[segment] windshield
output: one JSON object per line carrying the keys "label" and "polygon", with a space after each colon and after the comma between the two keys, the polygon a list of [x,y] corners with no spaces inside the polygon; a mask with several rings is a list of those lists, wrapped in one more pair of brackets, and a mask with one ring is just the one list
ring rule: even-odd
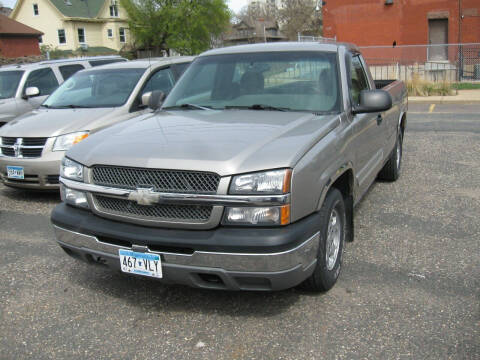
{"label": "windshield", "polygon": [[101,70],[83,71],[77,73],[66,81],[41,105],[50,108],[81,107],[89,108],[106,107],[117,107],[123,105],[127,100],[145,70],[145,69],[105,69]]}
{"label": "windshield", "polygon": [[0,74],[0,99],[5,99],[14,97],[20,81],[24,72],[25,71],[2,71]]}
{"label": "windshield", "polygon": [[262,53],[251,53],[208,56],[198,58],[187,70],[166,100],[162,108],[198,109],[198,106],[217,109],[242,108],[257,110],[305,111],[314,112],[337,112],[340,108],[336,53],[320,52],[266,52]]}

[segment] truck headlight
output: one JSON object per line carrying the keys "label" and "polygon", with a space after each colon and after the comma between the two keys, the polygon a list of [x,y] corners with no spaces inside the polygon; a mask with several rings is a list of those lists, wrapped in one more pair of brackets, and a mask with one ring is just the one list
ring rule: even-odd
{"label": "truck headlight", "polygon": [[88,209],[89,207],[86,195],[86,193],[66,187],[62,184],[60,188],[61,198],[61,200],[65,202],[70,205],[74,206]]}
{"label": "truck headlight", "polygon": [[225,210],[225,214],[223,223],[227,225],[246,225],[271,226],[286,225],[290,223],[290,205],[285,205],[281,206],[261,207],[227,207]]}
{"label": "truck headlight", "polygon": [[69,179],[79,181],[83,181],[83,165],[80,164],[68,158],[64,157],[62,160],[60,171],[60,176]]}
{"label": "truck headlight", "polygon": [[278,170],[273,170],[262,172],[253,173],[235,176],[232,180],[229,191],[230,194],[234,194],[251,195],[256,194],[273,195],[284,194],[290,192],[291,170],[289,169],[282,169]]}
{"label": "truck headlight", "polygon": [[83,132],[76,132],[64,135],[58,136],[55,141],[53,148],[53,151],[66,151],[72,147],[74,145],[79,142],[88,137],[89,133],[85,131],[81,131]]}

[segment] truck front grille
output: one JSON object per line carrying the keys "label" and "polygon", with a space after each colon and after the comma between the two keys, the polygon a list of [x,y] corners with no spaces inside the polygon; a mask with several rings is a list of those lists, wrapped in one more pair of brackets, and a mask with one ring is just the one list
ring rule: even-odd
{"label": "truck front grille", "polygon": [[203,223],[209,220],[212,210],[212,206],[188,205],[175,205],[159,204],[151,206],[146,206],[140,205],[133,201],[128,200],[97,195],[93,195],[93,199],[95,204],[95,208],[102,213],[118,216],[125,216],[131,218],[143,220],[164,221],[175,221],[199,223]]}
{"label": "truck front grille", "polygon": [[135,189],[139,187],[153,187],[154,191],[160,192],[181,193],[208,194],[215,194],[220,180],[220,176],[214,173],[189,171],[168,170],[137,168],[104,166],[95,166],[92,170],[92,182],[97,185],[128,189]]}
{"label": "truck front grille", "polygon": [[1,154],[8,157],[29,158],[36,158],[41,156],[44,146],[48,138],[40,138],[36,137],[28,138],[2,137],[0,146],[1,150]]}

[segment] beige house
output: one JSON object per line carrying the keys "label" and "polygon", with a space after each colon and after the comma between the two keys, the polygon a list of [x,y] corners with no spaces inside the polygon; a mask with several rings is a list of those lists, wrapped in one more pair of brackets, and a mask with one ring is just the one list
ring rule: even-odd
{"label": "beige house", "polygon": [[39,30],[44,33],[40,41],[41,45],[45,45],[62,50],[73,50],[103,47],[118,51],[131,42],[128,30],[127,17],[126,11],[121,7],[118,0],[18,0],[10,16],[12,19]]}

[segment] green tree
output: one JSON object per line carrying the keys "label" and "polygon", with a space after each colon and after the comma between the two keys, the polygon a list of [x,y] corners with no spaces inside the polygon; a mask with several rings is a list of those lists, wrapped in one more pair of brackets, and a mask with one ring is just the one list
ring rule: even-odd
{"label": "green tree", "polygon": [[213,38],[218,36],[227,29],[231,15],[225,0],[120,0],[122,6],[128,14],[130,31],[134,38],[137,47],[152,48],[156,50],[163,50],[169,53],[172,49],[183,55],[192,55],[197,54],[209,48]]}

